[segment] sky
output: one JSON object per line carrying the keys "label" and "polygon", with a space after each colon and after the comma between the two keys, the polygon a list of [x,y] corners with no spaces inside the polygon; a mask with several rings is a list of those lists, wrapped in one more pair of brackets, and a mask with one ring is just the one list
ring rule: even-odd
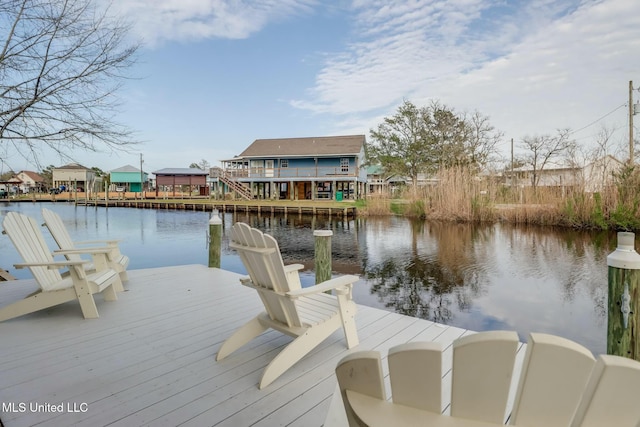
{"label": "sky", "polygon": [[[119,120],[132,129],[141,143],[127,152],[72,153],[78,163],[107,171],[127,165],[139,167],[141,153],[145,172],[185,166],[205,160],[213,166],[240,153],[256,139],[361,134],[367,135],[387,117],[393,115],[405,99],[423,107],[436,100],[462,114],[477,111],[489,117],[491,124],[505,135],[499,151],[508,160],[513,137],[516,156],[523,137],[554,134],[560,129],[572,129],[572,137],[583,147],[592,147],[604,126],[613,131],[613,140],[622,150],[620,157],[627,157],[629,80],[640,88],[640,0],[248,0],[113,0],[113,8],[133,22],[132,37],[144,41],[136,64],[122,92]],[[9,161],[15,171],[35,168],[16,157]],[[40,163],[61,165],[63,161],[52,154]],[[633,90],[634,103],[640,100],[640,91]],[[635,129],[640,128],[640,114]]]}

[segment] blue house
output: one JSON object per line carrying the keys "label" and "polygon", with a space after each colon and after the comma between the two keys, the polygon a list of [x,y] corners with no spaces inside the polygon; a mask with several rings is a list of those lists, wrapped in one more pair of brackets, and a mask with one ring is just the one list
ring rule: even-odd
{"label": "blue house", "polygon": [[110,180],[112,188],[111,191],[118,189],[128,192],[142,192],[148,180],[148,174],[130,165],[127,165],[110,171]]}
{"label": "blue house", "polygon": [[330,200],[355,199],[363,195],[366,188],[367,174],[364,165],[365,135],[360,135],[340,136],[272,139],[257,139],[238,156],[232,159],[223,161],[223,170],[219,178],[223,182],[232,190],[244,198],[297,200]]}

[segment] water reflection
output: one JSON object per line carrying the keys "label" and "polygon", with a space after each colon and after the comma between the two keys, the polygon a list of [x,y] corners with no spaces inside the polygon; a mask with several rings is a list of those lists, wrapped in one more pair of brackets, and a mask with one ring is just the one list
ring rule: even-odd
{"label": "water reflection", "polygon": [[[606,351],[607,283],[606,257],[615,247],[614,233],[593,233],[549,228],[512,226],[504,224],[480,225],[414,221],[399,217],[346,219],[339,217],[253,215],[239,214],[223,214],[223,240],[221,268],[245,274],[244,266],[228,245],[229,229],[234,222],[243,221],[273,235],[278,240],[285,263],[304,263],[303,284],[313,284],[313,229],[332,229],[333,268],[336,274],[353,273],[364,278],[354,289],[354,298],[359,303],[473,330],[513,329],[525,340],[529,332],[536,331],[560,335],[581,343],[597,354]],[[131,258],[130,269],[196,263],[207,265],[207,236],[209,213],[188,211],[85,208],[61,203],[45,205],[61,215],[74,239],[88,240],[109,236],[123,237],[122,248]],[[0,238],[0,267],[9,268],[19,260],[8,239]],[[40,219],[40,210],[45,204],[0,204],[0,219],[7,210],[17,210]],[[27,271],[10,269],[19,277],[29,276]]]}
{"label": "water reflection", "polygon": [[368,242],[381,242],[381,246],[371,249],[364,269],[371,291],[385,307],[404,314],[476,330],[499,329],[515,329],[524,340],[528,332],[541,331],[562,335],[579,341],[596,352],[604,352],[606,347],[607,285],[606,257],[615,244],[612,234],[579,232],[549,228],[517,227],[502,224],[478,225],[391,220],[381,226],[367,227]]}

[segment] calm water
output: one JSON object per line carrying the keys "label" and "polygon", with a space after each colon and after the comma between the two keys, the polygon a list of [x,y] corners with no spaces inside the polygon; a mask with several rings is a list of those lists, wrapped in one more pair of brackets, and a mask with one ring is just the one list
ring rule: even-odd
{"label": "calm water", "polygon": [[[246,273],[239,259],[228,247],[227,234],[234,221],[243,221],[272,234],[278,240],[286,263],[304,263],[303,285],[313,284],[313,229],[332,229],[333,268],[336,273],[358,274],[364,279],[356,285],[355,299],[359,303],[473,330],[509,329],[518,331],[523,341],[531,331],[556,334],[575,340],[597,353],[606,352],[607,294],[607,274],[606,257],[615,247],[615,235],[611,233],[592,233],[543,228],[517,227],[501,224],[481,225],[417,222],[402,218],[374,218],[350,220],[288,216],[225,215],[222,268],[241,273]],[[75,240],[86,240],[110,237],[122,237],[121,250],[131,257],[130,269],[195,263],[207,264],[207,232],[210,213],[200,212],[81,207],[59,202],[38,204],[28,203],[0,204],[0,219],[9,211],[19,211],[41,220],[40,208],[47,207],[59,213]],[[0,236],[0,265],[19,278],[31,277],[28,271],[13,269],[12,264],[20,261],[7,236]],[[53,242],[43,229],[45,235],[53,248]]]}

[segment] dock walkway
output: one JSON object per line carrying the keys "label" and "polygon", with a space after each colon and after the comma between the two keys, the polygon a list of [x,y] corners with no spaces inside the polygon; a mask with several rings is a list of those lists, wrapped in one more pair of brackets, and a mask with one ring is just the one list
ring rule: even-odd
{"label": "dock walkway", "polygon": [[[107,302],[96,296],[100,319],[83,320],[76,301],[0,323],[0,418],[5,427],[32,426],[128,426],[319,426],[323,424],[336,386],[334,371],[337,362],[348,353],[342,332],[338,331],[264,390],[259,390],[257,384],[266,365],[291,339],[274,331],[267,332],[221,362],[215,362],[215,355],[222,342],[238,327],[263,309],[255,291],[238,285],[239,274],[199,265],[129,270],[129,280],[116,302]],[[449,346],[456,338],[473,332],[360,305],[356,319],[361,344],[351,350],[374,349],[386,354],[391,346],[415,340],[435,340]],[[0,306],[23,297],[37,288],[34,280],[19,280],[0,283]],[[449,376],[450,366],[444,369],[445,385]]]}
{"label": "dock walkway", "polygon": [[121,207],[145,209],[166,209],[192,211],[210,211],[217,210],[221,212],[244,213],[255,213],[265,215],[323,215],[345,217],[356,217],[356,207],[349,205],[340,207],[319,203],[308,203],[302,202],[297,205],[265,202],[261,203],[217,201],[187,200],[181,201],[171,200],[167,201],[159,199],[131,200],[127,199],[95,200],[86,200],[82,199],[74,203],[83,206],[112,207]]}

